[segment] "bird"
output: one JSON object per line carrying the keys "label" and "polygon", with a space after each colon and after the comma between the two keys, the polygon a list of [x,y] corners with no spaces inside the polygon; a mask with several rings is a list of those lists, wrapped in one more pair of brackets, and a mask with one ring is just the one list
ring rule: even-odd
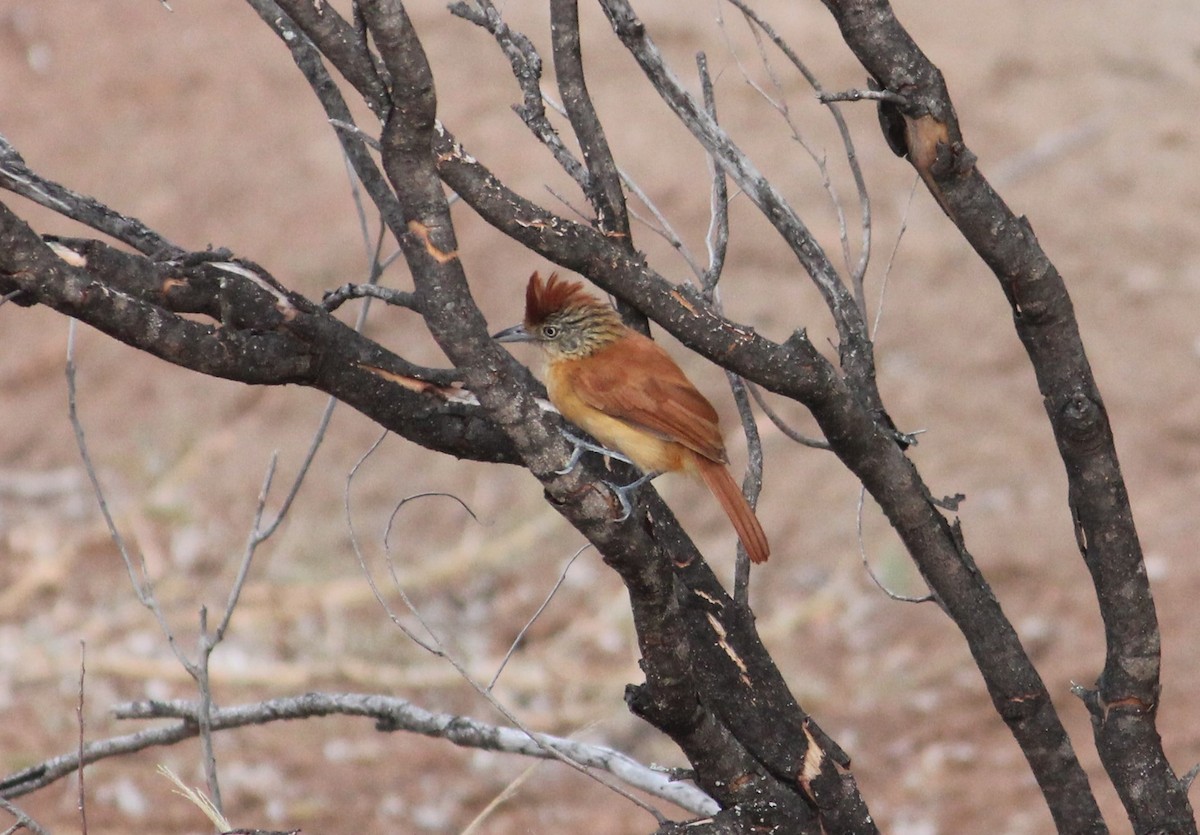
{"label": "bird", "polygon": [[758,519],[730,473],[716,410],[658,343],[624,324],[615,308],[586,292],[581,282],[563,280],[555,273],[544,279],[534,271],[526,288],[524,321],[492,336],[499,342],[533,342],[543,350],[546,361],[545,383],[550,401],[568,421],[597,439],[603,447],[578,442],[564,473],[572,469],[584,449],[592,449],[633,463],[645,474],[630,485],[615,488],[627,514],[629,505],[624,493],[665,472],[681,472],[703,481],[727,515],[752,562],[761,564],[769,558],[769,544]]}

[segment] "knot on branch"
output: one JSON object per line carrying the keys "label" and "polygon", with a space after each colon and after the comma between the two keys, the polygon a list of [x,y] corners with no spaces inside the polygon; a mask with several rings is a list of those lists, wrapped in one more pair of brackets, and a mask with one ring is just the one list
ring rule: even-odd
{"label": "knot on branch", "polygon": [[1118,716],[1127,716],[1134,717],[1150,715],[1156,712],[1157,698],[1148,700],[1135,696],[1123,696],[1113,699],[1104,699],[1099,688],[1088,688],[1074,683],[1071,687],[1071,693],[1081,700],[1098,726],[1106,724],[1109,720]]}
{"label": "knot on branch", "polygon": [[999,696],[993,700],[997,711],[1006,722],[1024,721],[1036,715],[1045,705],[1044,692],[1031,692],[1005,696]]}
{"label": "knot on branch", "polygon": [[655,697],[652,687],[647,683],[637,685],[627,684],[625,689],[624,698],[630,712],[667,734],[673,736],[685,734],[692,730],[699,720],[701,711],[698,701],[693,711],[678,711],[675,704],[665,704]]}
{"label": "knot on branch", "polygon": [[1075,389],[1059,409],[1060,421],[1065,438],[1078,445],[1085,445],[1103,440],[1105,422],[1102,408],[1097,400],[1089,396],[1083,390]]}
{"label": "knot on branch", "polygon": [[963,177],[974,168],[977,158],[963,142],[959,141],[936,143],[934,159],[929,171],[936,179],[941,180],[952,177]]}

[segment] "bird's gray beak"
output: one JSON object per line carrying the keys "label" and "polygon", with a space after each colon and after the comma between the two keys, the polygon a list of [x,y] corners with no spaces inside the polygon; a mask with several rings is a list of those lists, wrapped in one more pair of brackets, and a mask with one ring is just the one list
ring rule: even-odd
{"label": "bird's gray beak", "polygon": [[518,324],[494,334],[492,338],[499,342],[531,342],[536,339],[526,331],[523,324]]}

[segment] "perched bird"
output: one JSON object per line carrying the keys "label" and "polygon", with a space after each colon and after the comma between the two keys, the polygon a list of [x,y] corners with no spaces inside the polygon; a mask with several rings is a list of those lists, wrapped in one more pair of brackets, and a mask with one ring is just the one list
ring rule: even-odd
{"label": "perched bird", "polygon": [[[769,545],[756,516],[726,467],[728,461],[714,408],[694,386],[662,347],[642,334],[624,325],[614,308],[585,292],[581,283],[562,280],[554,273],[545,281],[535,271],[527,285],[524,322],[494,335],[500,342],[534,342],[544,350],[547,361],[546,384],[551,402],[567,420],[594,436],[608,451],[615,450],[647,474],[624,489],[631,489],[664,472],[683,472],[701,479],[721,505],[754,563],[767,561]],[[578,444],[572,466],[581,450]],[[617,487],[623,505],[627,501]]]}

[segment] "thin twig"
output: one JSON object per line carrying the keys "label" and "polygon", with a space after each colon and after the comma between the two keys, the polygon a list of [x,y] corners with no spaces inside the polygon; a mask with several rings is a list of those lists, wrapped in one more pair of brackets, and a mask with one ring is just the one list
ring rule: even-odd
{"label": "thin twig", "polygon": [[758,386],[751,384],[749,390],[756,403],[772,423],[789,439],[804,446],[817,449],[827,450],[831,449],[829,443],[823,439],[811,438],[802,434],[793,428],[769,405]]}
{"label": "thin twig", "polygon": [[[733,372],[725,371],[733,395],[747,444],[748,455],[747,470],[743,480],[742,489],[751,507],[755,507],[762,488],[764,461],[762,442],[747,392],[747,384],[745,380]],[[750,564],[744,545],[739,540],[737,548],[737,559],[735,568],[734,599],[740,605],[748,607]]]}
{"label": "thin twig", "polygon": [[918,598],[899,594],[888,589],[873,571],[868,559],[863,532],[863,514],[866,488],[860,488],[856,512],[856,529],[861,561],[863,566],[873,583],[891,599],[899,602],[920,603],[934,601],[936,597],[931,593]]}
{"label": "thin twig", "polygon": [[[846,223],[840,202],[832,191],[832,184],[828,186],[839,221],[841,241],[852,288],[865,318],[866,314],[864,281],[871,253],[872,225],[872,213],[869,195],[849,127],[837,105],[826,102],[840,136],[849,168],[858,194],[860,209],[861,243],[858,262],[851,266]],[[752,25],[761,55],[762,49],[756,30],[761,30],[792,64],[818,96],[824,92],[818,78],[800,58],[793,48],[784,40],[768,22],[742,0],[725,0],[736,7]],[[785,119],[799,141],[798,132],[789,115],[785,113]],[[824,179],[828,179],[828,173],[822,157],[818,163]],[[763,54],[763,62],[770,73],[770,65]],[[807,146],[801,141],[801,145],[808,150]]]}
{"label": "thin twig", "polygon": [[651,814],[662,825],[667,821],[662,812],[621,787],[610,783],[593,773],[587,764],[576,761],[554,748],[541,745],[536,734],[525,726],[508,707],[501,702],[492,692],[477,681],[460,661],[446,649],[444,643],[405,591],[394,571],[392,560],[388,560],[394,590],[410,613],[429,636],[429,641],[421,639],[395,614],[375,582],[368,566],[353,525],[350,497],[352,483],[363,463],[374,453],[388,433],[384,432],[359,459],[348,473],[343,499],[347,522],[353,549],[373,594],[389,619],[400,629],[403,634],[427,652],[447,662],[469,686],[509,722],[552,757],[611,790]]}
{"label": "thin twig", "polygon": [[557,580],[541,604],[520,630],[514,639],[492,678],[486,688],[489,692],[493,690],[502,672],[523,639],[529,629],[545,610],[564,582],[569,570],[577,558],[589,548],[594,546],[590,543],[586,543],[571,556],[562,569]]}
{"label": "thin twig", "polygon": [[[716,288],[724,269],[730,237],[728,184],[726,174],[711,150],[706,155],[712,181],[710,200],[710,221],[706,239],[709,262],[702,278],[702,288],[705,299],[712,302]],[[705,53],[698,51],[696,58],[705,109],[716,123],[717,115],[714,90]]]}
{"label": "thin twig", "polygon": [[1180,782],[1185,792],[1190,792],[1190,789],[1198,776],[1200,776],[1200,763],[1196,763],[1181,779]]}
{"label": "thin twig", "polygon": [[906,232],[911,209],[915,192],[920,181],[919,175],[914,175],[913,182],[901,218],[901,223],[886,264],[880,284],[877,308],[871,330],[871,341],[876,341],[883,314],[885,295],[891,273],[903,238]]}
{"label": "thin twig", "polygon": [[21,156],[5,137],[0,134],[0,187],[27,198],[53,211],[116,239],[153,258],[169,259],[183,256],[186,252],[137,219],[123,215],[92,197],[83,195],[45,178],[28,168]]}
{"label": "thin twig", "polygon": [[[434,646],[418,636],[392,612],[376,582],[369,567],[353,522],[353,514],[351,508],[351,486],[360,468],[382,443],[389,433],[385,430],[354,464],[348,473],[343,493],[343,508],[352,547],[362,572],[374,597],[394,624],[401,630],[403,634],[423,649],[438,658],[444,657],[445,653],[439,646]],[[436,642],[436,637],[418,616],[419,620]],[[399,588],[403,600],[406,596],[404,590]]]}
{"label": "thin twig", "polygon": [[[623,184],[651,213],[657,221],[657,225],[648,221],[638,213],[626,207],[632,217],[668,242],[671,247],[677,251],[698,279],[702,280],[704,271],[685,243],[664,214],[646,192],[625,169],[618,167],[617,171]],[[543,93],[543,101],[554,111],[565,117],[567,112],[563,105],[547,94]],[[584,220],[590,223],[591,219],[574,207],[570,206],[569,202],[555,192],[550,192]]]}
{"label": "thin twig", "polygon": [[17,820],[12,826],[4,831],[3,835],[9,835],[23,828],[27,830],[34,835],[49,835],[48,831],[44,828],[17,806],[4,798],[0,797],[0,808],[12,815]]}
{"label": "thin twig", "polygon": [[261,526],[267,498],[273,481],[278,459],[278,452],[272,454],[257,498],[253,519],[237,574],[229,592],[223,616],[216,630],[212,635],[210,650],[223,640],[230,621],[249,573],[251,563],[257,548],[276,531],[279,522],[290,506],[290,500],[303,478],[304,469],[294,483],[294,489],[274,524],[264,531]]}
{"label": "thin twig", "polygon": [[76,388],[76,369],[74,358],[76,319],[70,319],[68,325],[68,341],[65,368],[68,398],[68,416],[87,475],[111,539],[116,546],[124,564],[137,598],[142,605],[152,612],[164,633],[173,652],[185,666],[189,663],[179,647],[154,594],[144,557],[140,561],[140,570],[135,564],[126,542],[115,522],[110,510],[88,447],[85,430],[78,414]]}
{"label": "thin twig", "polygon": [[[85,641],[80,641],[80,662],[77,710],[78,742],[77,749],[81,762],[85,745],[85,719],[84,715],[85,699],[86,653],[86,645]],[[78,805],[82,835],[87,835],[88,829],[86,809],[85,771],[82,767],[79,771],[78,788]]]}
{"label": "thin twig", "polygon": [[908,105],[908,99],[903,95],[887,90],[852,89],[838,92],[817,91],[817,99],[823,104],[829,104],[838,102],[879,101],[891,103],[904,107]]}
{"label": "thin twig", "polygon": [[339,131],[344,132],[365,143],[367,146],[376,151],[381,151],[382,147],[378,139],[370,134],[367,133],[355,124],[339,119],[330,117],[328,120],[329,124]]}

